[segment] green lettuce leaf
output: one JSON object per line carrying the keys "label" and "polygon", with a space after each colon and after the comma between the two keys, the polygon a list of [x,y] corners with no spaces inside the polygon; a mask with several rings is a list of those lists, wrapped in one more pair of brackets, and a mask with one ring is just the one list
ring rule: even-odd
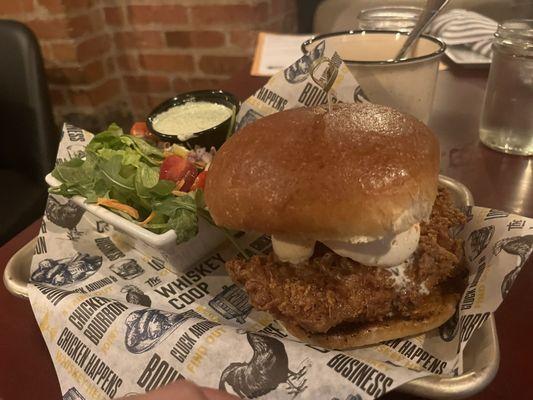
{"label": "green lettuce leaf", "polygon": [[50,192],[68,197],[79,195],[85,197],[88,203],[94,203],[100,198],[111,198],[131,206],[138,210],[140,217],[138,221],[119,211],[112,210],[130,221],[139,222],[155,211],[155,216],[145,227],[157,233],[162,233],[171,229],[175,231],[178,244],[195,236],[198,231],[198,210],[194,193],[189,196],[177,197],[171,193],[175,188],[175,182],[159,179],[159,166],[164,158],[163,151],[140,138],[124,134],[123,130],[115,124],[111,124],[106,130],[95,135],[87,146],[85,159],[75,158],[56,166],[52,172],[53,176],[61,182],[61,186],[50,188]]}

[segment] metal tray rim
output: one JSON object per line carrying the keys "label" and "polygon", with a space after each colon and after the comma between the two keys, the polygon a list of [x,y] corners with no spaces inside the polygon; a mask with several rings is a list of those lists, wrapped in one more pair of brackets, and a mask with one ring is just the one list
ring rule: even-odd
{"label": "metal tray rim", "polygon": [[[443,377],[436,375],[429,375],[406,383],[394,390],[400,392],[420,396],[432,399],[455,399],[469,397],[479,392],[489,385],[498,371],[500,358],[499,347],[494,315],[492,315],[476,334],[486,334],[490,339],[493,358],[487,366],[477,370],[472,370],[455,377]],[[21,288],[21,281],[14,278],[18,275],[15,270],[19,263],[19,259],[33,253],[34,240],[31,240],[13,255],[7,264],[4,273],[4,284],[9,292],[18,297],[28,298],[27,289]],[[439,183],[455,193],[464,205],[473,205],[473,196],[465,186],[451,178],[440,175]]]}
{"label": "metal tray rim", "polygon": [[[471,370],[455,377],[444,377],[437,375],[429,375],[406,383],[395,389],[400,392],[424,397],[432,399],[456,399],[469,397],[481,391],[491,383],[498,371],[500,358],[499,345],[494,316],[492,313],[486,323],[477,331],[477,335],[483,334],[489,337],[490,341],[492,359],[487,366],[483,367],[478,370]],[[466,206],[474,205],[474,200],[472,194],[466,186],[459,182],[451,178],[439,175],[439,183],[454,193],[459,200]]]}
{"label": "metal tray rim", "polygon": [[478,330],[477,335],[484,334],[490,337],[491,341],[491,348],[493,357],[490,363],[486,366],[478,370],[472,370],[455,377],[443,377],[436,375],[430,375],[408,382],[401,386],[395,389],[400,392],[425,397],[431,399],[459,399],[469,397],[480,392],[490,384],[498,372],[500,359],[499,345],[494,316],[492,313],[486,323]]}

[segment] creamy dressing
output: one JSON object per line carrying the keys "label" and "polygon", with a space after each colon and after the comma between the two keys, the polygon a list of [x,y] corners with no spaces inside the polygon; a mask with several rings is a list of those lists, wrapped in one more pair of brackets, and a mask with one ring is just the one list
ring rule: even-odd
{"label": "creamy dressing", "polygon": [[376,240],[369,240],[365,236],[365,240],[353,238],[348,241],[324,241],[324,244],[340,256],[346,257],[367,266],[388,267],[398,265],[408,258],[417,248],[420,236],[420,228],[419,224],[415,224],[409,230],[395,234],[390,234]]}
{"label": "creamy dressing", "polygon": [[[411,265],[413,261],[413,257],[411,257],[399,265],[391,267],[385,269],[392,275],[390,275],[393,281],[393,286],[396,291],[401,291],[405,289],[412,284],[412,282],[406,273],[406,269]],[[425,282],[422,282],[418,288],[418,293],[424,295],[428,295],[430,292]]]}
{"label": "creamy dressing", "polygon": [[[364,236],[353,237],[343,241],[323,241],[323,243],[340,256],[349,258],[366,266],[387,267],[392,267],[397,266],[409,258],[417,248],[420,236],[420,228],[419,224],[415,224],[409,230],[396,234],[392,234],[379,238],[372,238]],[[313,253],[316,240],[297,238],[287,235],[282,236],[272,236],[273,251],[281,261],[297,264],[305,261],[311,257]]]}
{"label": "creamy dressing", "polygon": [[[393,267],[385,268],[390,274],[391,279],[392,277],[394,289],[399,292],[405,289],[412,284],[412,282],[406,273],[406,269],[411,265],[413,261],[413,257],[411,257],[399,265]],[[423,295],[428,295],[430,292],[427,287],[425,282],[421,282],[417,292]]]}
{"label": "creamy dressing", "polygon": [[273,250],[276,255],[281,261],[296,264],[306,261],[311,257],[314,251],[315,241],[313,240],[279,237],[272,235],[271,240],[272,240]]}
{"label": "creamy dressing", "polygon": [[228,119],[233,113],[232,109],[220,104],[203,101],[196,102],[192,101],[179,105],[175,106],[161,113],[154,118],[153,123],[154,129],[163,134],[175,136],[182,141],[188,140],[196,133],[212,128]]}
{"label": "creamy dressing", "polygon": [[419,291],[420,294],[426,295],[430,293],[429,290],[426,285],[424,281],[420,286]]}
{"label": "creamy dressing", "polygon": [[407,267],[409,266],[413,259],[410,258],[399,265],[392,267],[386,269],[390,272],[393,283],[395,290],[399,291],[406,288],[410,282],[410,280],[405,272]]}

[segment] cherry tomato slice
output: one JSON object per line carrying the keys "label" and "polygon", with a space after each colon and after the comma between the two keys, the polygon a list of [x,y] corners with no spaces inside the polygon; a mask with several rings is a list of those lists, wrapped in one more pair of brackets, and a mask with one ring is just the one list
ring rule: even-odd
{"label": "cherry tomato slice", "polygon": [[175,182],[178,184],[183,183],[179,190],[184,192],[188,192],[193,184],[198,174],[196,167],[191,163],[185,159],[175,155],[171,155],[164,160],[160,168],[160,179],[170,180]]}
{"label": "cherry tomato slice", "polygon": [[207,175],[207,171],[203,171],[199,173],[191,187],[191,191],[193,191],[199,189],[204,189]]}
{"label": "cherry tomato slice", "polygon": [[135,122],[132,126],[130,130],[130,135],[142,138],[149,141],[155,142],[157,141],[157,137],[156,137],[148,130],[147,125],[145,122]]}
{"label": "cherry tomato slice", "polygon": [[139,137],[143,137],[147,135],[148,131],[148,130],[147,126],[145,122],[135,122],[132,126],[130,130],[130,134],[133,136]]}

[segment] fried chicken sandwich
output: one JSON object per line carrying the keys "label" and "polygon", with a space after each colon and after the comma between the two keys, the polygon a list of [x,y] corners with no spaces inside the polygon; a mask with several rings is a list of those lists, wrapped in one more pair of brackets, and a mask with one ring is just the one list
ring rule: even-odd
{"label": "fried chicken sandwich", "polygon": [[438,188],[439,147],[437,138],[425,125],[414,118],[387,107],[369,104],[341,104],[328,111],[327,107],[302,108],[279,112],[251,123],[232,136],[217,153],[208,174],[205,190],[206,203],[216,224],[227,228],[269,234],[272,240],[272,254],[235,259],[225,264],[232,279],[246,290],[254,307],[269,312],[283,324],[290,333],[306,342],[330,348],[345,349],[421,333],[439,326],[452,316],[464,286],[465,269],[462,265],[462,244],[450,235],[450,228],[465,222],[463,214],[454,207],[447,192]]}

